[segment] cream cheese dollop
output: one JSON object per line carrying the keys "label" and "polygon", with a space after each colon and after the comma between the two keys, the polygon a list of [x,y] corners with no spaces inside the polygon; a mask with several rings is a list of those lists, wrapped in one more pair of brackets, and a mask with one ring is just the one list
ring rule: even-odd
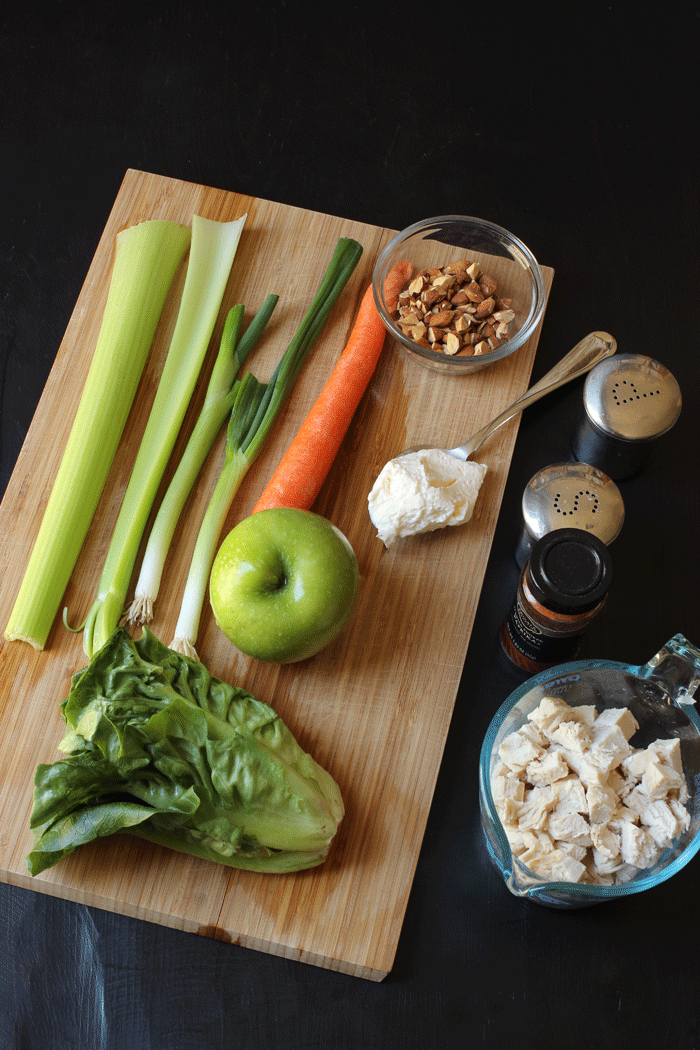
{"label": "cream cheese dollop", "polygon": [[440,449],[426,449],[397,457],[386,464],[377,478],[368,496],[369,515],[384,545],[390,547],[397,539],[464,523],[470,520],[487,468],[484,464],[459,460]]}

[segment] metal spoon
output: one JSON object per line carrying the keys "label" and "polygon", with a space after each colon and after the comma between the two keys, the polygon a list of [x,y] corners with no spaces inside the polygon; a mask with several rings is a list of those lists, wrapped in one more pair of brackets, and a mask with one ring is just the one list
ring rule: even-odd
{"label": "metal spoon", "polygon": [[[617,346],[616,340],[606,332],[597,331],[591,333],[583,339],[531,388],[493,420],[475,434],[463,444],[453,449],[444,449],[448,454],[462,460],[467,460],[495,430],[536,401],[555,389],[591,370],[597,363],[615,353]],[[405,449],[400,455],[438,447],[423,445]]]}

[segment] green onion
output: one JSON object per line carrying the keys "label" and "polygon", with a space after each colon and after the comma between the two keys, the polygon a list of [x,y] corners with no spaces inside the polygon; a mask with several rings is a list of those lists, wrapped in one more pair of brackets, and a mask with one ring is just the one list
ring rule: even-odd
{"label": "green onion", "polygon": [[95,599],[84,624],[83,647],[89,659],[102,647],[117,628],[124,609],[126,595],[145,526],[202,366],[226,287],[246,216],[226,224],[194,215],[192,222],[192,241],[186,278],[175,328],[154,401],[115,527]]}
{"label": "green onion", "polygon": [[171,221],[158,220],[141,223],[120,232],[116,239],[114,264],[105,308],[95,350],[76,415],[25,574],[4,634],[8,640],[25,640],[37,649],[43,649],[64,593],[102,494],[146,361],[169,288],[190,242],[190,229]]}
{"label": "green onion", "polygon": [[203,406],[180,462],[161,504],[151,531],[141,567],[134,598],[129,609],[127,619],[132,624],[147,624],[153,619],[153,606],[158,594],[164,565],[176,526],[188,496],[217,435],[231,411],[236,395],[234,382],[242,364],[264,329],[278,301],[278,295],[268,295],[241,339],[237,342],[244,310],[242,305],[232,308],[227,317],[217,358],[214,365]]}
{"label": "green onion", "polygon": [[331,309],[355,268],[362,252],[362,246],[350,238],[341,238],[318,290],[300,326],[267,384],[262,384],[249,372],[234,385],[235,399],[228,426],[225,461],[199,530],[173,641],[169,648],[197,660],[196,641],[210,573],[220,535],[232,502],[246,473],[260,452],[279,413],[294,385],[301,369]]}

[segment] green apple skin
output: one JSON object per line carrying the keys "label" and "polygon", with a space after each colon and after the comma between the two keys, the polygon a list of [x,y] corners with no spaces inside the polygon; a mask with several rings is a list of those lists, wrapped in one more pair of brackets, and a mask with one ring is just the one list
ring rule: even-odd
{"label": "green apple skin", "polygon": [[294,508],[275,508],[261,511],[241,521],[225,538],[213,563],[210,579],[210,600],[217,624],[229,640],[243,653],[260,660],[282,664],[301,661],[314,655],[336,638],[347,622],[353,610],[359,583],[357,559],[348,540],[329,520],[315,513]]}

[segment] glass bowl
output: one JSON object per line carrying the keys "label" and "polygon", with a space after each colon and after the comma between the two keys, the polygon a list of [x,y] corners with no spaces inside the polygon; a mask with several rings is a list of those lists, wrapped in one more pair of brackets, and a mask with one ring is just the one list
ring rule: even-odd
{"label": "glass bowl", "polygon": [[[453,375],[468,374],[482,369],[510,355],[523,345],[533,333],[542,318],[546,303],[546,291],[543,275],[535,257],[523,242],[503,228],[485,220],[466,216],[449,215],[428,219],[415,223],[394,237],[378,256],[373,273],[373,289],[376,306],[388,331],[409,358],[430,369]],[[509,324],[508,337],[488,353],[467,355],[461,352],[453,356],[420,345],[403,333],[387,307],[383,293],[386,275],[397,262],[406,260],[413,264],[415,274],[430,267],[442,267],[458,259],[467,259],[476,263],[497,282],[497,294],[511,299],[515,317]]]}
{"label": "glass bowl", "polygon": [[[643,667],[603,660],[586,660],[562,664],[532,677],[509,696],[495,716],[483,741],[480,760],[480,801],[482,829],[490,856],[512,894],[555,908],[577,908],[645,891],[671,878],[693,858],[700,848],[700,718],[691,698],[700,682],[700,651],[681,635],[676,635]],[[509,734],[521,728],[545,695],[559,697],[572,707],[593,703],[599,713],[608,708],[629,707],[640,727],[629,741],[634,748],[644,748],[657,739],[678,738],[689,797],[685,804],[691,819],[689,828],[672,846],[664,850],[654,866],[644,869],[629,882],[609,886],[564,882],[544,881],[523,864],[513,852],[496,809],[491,788],[491,776],[501,742]]]}

